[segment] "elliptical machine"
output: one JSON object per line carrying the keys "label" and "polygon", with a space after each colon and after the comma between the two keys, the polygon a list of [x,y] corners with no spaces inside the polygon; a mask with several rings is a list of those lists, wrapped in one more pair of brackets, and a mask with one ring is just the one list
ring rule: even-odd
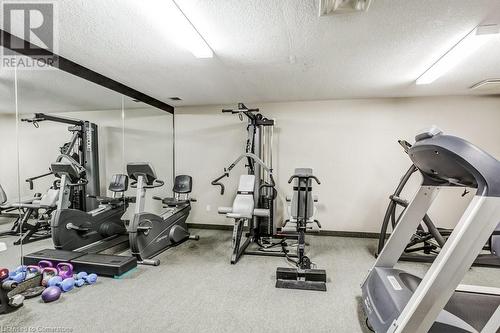
{"label": "elliptical machine", "polygon": [[[451,234],[453,230],[451,229],[440,228],[436,226],[430,216],[426,213],[405,248],[400,258],[402,260],[407,261],[432,263],[440,252]],[[390,201],[384,217],[379,238],[378,248],[376,256],[381,253],[386,243],[389,226],[394,230],[409,205],[408,201],[401,197],[402,193],[410,178],[419,170],[413,163],[403,176],[393,194],[389,197]],[[472,265],[477,266],[500,268],[500,260],[499,253],[496,252],[493,243],[500,244],[500,223],[483,249],[483,253],[479,254]],[[407,155],[412,146],[409,142],[404,140],[397,140]],[[470,192],[464,190],[462,197]],[[491,253],[484,253],[486,251]]]}
{"label": "elliptical machine", "polygon": [[135,213],[131,221],[128,226],[130,248],[133,255],[137,258],[137,262],[141,264],[158,266],[160,263],[160,259],[150,259],[169,248],[178,245],[187,240],[199,240],[199,236],[190,234],[186,223],[191,207],[190,203],[196,201],[188,197],[192,190],[192,177],[185,175],[180,175],[175,177],[173,189],[174,197],[168,198],[152,197],[156,200],[161,200],[164,208],[168,208],[160,215],[150,213],[145,211],[145,201],[147,189],[157,188],[163,186],[164,182],[158,179],[152,166],[148,163],[127,163],[127,172],[131,182],[130,187],[136,188]]}

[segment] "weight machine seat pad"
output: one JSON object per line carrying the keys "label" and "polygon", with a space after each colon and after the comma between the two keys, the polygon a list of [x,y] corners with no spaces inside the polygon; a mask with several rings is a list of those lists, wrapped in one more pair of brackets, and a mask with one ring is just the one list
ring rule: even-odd
{"label": "weight machine seat pad", "polygon": [[256,208],[258,209],[254,209],[253,214],[254,216],[265,217],[269,217],[270,215],[270,210],[268,209],[260,209]]}
{"label": "weight machine seat pad", "polygon": [[101,204],[106,204],[115,205],[124,202],[125,198],[117,198],[109,197],[99,196],[95,198]]}
{"label": "weight machine seat pad", "polygon": [[59,196],[59,190],[54,189],[50,189],[40,197],[35,197],[26,202],[18,202],[11,204],[11,208],[25,208],[30,209],[51,208],[55,208],[57,204],[57,200]]}
{"label": "weight machine seat pad", "polygon": [[174,207],[179,205],[188,203],[191,201],[189,200],[178,200],[174,198],[164,198],[163,200],[162,198],[162,203],[170,207]]}
{"label": "weight machine seat pad", "polygon": [[218,213],[221,214],[225,214],[232,213],[232,207],[219,207],[218,209]]}
{"label": "weight machine seat pad", "polygon": [[19,208],[18,207],[14,205],[25,204],[31,204],[34,200],[38,200],[41,198],[32,196],[30,197],[25,197],[20,200],[21,201],[11,202],[7,202],[4,204],[0,206],[0,209]]}

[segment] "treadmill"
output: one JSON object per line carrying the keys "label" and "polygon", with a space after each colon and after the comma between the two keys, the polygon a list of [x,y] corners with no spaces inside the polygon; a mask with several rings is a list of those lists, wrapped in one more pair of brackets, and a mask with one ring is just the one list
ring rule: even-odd
{"label": "treadmill", "polygon": [[[374,332],[402,332],[421,333],[471,332],[492,333],[499,332],[500,322],[500,288],[460,285],[461,281],[500,221],[500,162],[479,148],[461,138],[444,134],[437,126],[416,135],[416,143],[408,151],[409,156],[422,175],[422,183],[414,198],[410,203],[367,277],[362,286],[362,305],[367,316],[367,322]],[[423,279],[395,267],[409,240],[439,192],[441,187],[461,186],[478,189],[476,194],[434,262],[430,267]],[[494,249],[500,248],[500,241],[497,237],[492,240]]]}

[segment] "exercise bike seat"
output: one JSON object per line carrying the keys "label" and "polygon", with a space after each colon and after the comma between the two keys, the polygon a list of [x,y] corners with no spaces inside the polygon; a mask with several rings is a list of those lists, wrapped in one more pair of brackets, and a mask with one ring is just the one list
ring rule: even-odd
{"label": "exercise bike seat", "polygon": [[123,202],[124,198],[123,196],[119,197],[114,196],[118,193],[124,193],[128,188],[128,176],[123,174],[114,174],[111,179],[108,189],[109,191],[113,192],[113,197],[99,196],[95,197],[97,201],[101,204],[106,204],[115,205]]}
{"label": "exercise bike seat", "polygon": [[179,205],[189,203],[190,201],[189,199],[181,200],[182,199],[170,198],[163,198],[162,201],[162,203],[170,207],[174,207]]}
{"label": "exercise bike seat", "polygon": [[[169,197],[161,199],[162,203],[170,207],[175,207],[181,205],[186,204],[194,200],[188,198],[188,194],[192,192],[192,177],[188,175],[179,175],[175,177],[174,184],[172,191],[173,191],[175,197]],[[181,198],[182,195],[185,198]]]}

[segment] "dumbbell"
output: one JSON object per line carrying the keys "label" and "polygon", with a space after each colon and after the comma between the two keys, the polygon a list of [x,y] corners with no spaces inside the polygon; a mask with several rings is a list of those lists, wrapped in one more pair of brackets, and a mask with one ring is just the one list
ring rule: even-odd
{"label": "dumbbell", "polygon": [[97,274],[91,273],[93,274],[88,274],[85,272],[81,272],[76,275],[76,281],[82,284],[80,286],[84,284],[85,283],[89,285],[96,283],[98,277]]}
{"label": "dumbbell", "polygon": [[74,278],[73,277],[64,279],[60,276],[55,276],[51,278],[50,278],[47,283],[47,287],[57,287],[62,290],[60,291],[66,292],[71,291],[75,286],[76,282]]}
{"label": "dumbbell", "polygon": [[14,281],[18,283],[23,281],[26,277],[27,271],[28,270],[27,266],[21,265],[16,268],[16,270],[9,272],[9,275],[8,280],[10,280]]}

